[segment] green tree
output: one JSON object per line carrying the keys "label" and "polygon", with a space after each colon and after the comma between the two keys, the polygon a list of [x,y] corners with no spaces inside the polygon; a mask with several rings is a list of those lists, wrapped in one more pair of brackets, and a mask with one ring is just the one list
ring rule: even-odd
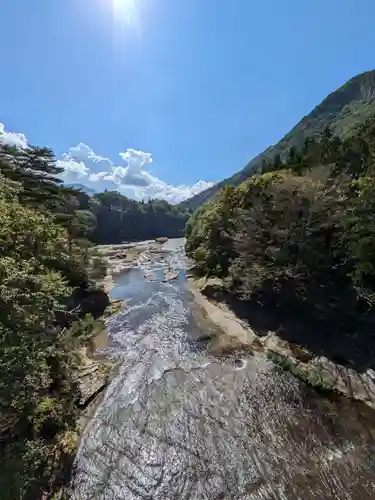
{"label": "green tree", "polygon": [[11,147],[4,144],[0,144],[0,171],[5,177],[18,182],[24,187],[20,194],[20,198],[23,203],[52,211],[59,197],[59,187],[61,183],[58,176],[63,170],[57,167],[56,161],[53,152],[47,148],[41,148],[32,146],[27,148],[21,148]]}
{"label": "green tree", "polygon": [[42,491],[57,487],[65,481],[74,455],[75,443],[74,436],[78,415],[77,402],[80,396],[75,380],[77,361],[76,352],[92,333],[95,324],[90,319],[77,321],[70,326],[62,327],[57,318],[57,311],[63,311],[73,291],[64,275],[56,269],[63,260],[67,268],[75,266],[75,261],[67,247],[65,230],[55,222],[52,216],[20,204],[23,192],[21,185],[0,176],[0,246],[2,250],[0,257],[0,356],[3,364],[0,373],[0,487],[4,499],[40,498]]}

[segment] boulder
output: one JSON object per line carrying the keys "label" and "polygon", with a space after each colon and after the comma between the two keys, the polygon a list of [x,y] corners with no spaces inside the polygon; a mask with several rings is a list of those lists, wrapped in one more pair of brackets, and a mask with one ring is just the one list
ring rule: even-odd
{"label": "boulder", "polygon": [[156,239],[155,237],[155,242],[162,244],[166,243],[168,240],[168,238],[166,237],[157,237]]}
{"label": "boulder", "polygon": [[308,363],[310,361],[314,358],[313,354],[308,351],[302,347],[296,344],[290,343],[290,348],[292,352],[295,359],[299,361],[304,363]]}
{"label": "boulder", "polygon": [[178,279],[179,275],[179,272],[173,271],[166,271],[164,275],[164,282],[170,281]]}
{"label": "boulder", "polygon": [[219,293],[222,289],[223,284],[221,279],[216,278],[210,278],[203,284],[200,290],[202,294],[206,296],[207,297],[215,297],[215,294]]}
{"label": "boulder", "polygon": [[255,336],[251,343],[251,347],[252,347],[254,351],[258,352],[262,352],[264,349],[264,347],[259,338]]}

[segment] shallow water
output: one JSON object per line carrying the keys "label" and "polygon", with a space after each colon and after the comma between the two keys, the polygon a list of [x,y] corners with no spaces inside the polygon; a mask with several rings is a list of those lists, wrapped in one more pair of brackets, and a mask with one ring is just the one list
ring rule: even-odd
{"label": "shallow water", "polygon": [[[119,369],[92,421],[87,427],[76,459],[76,471],[71,499],[127,500],[222,499],[375,499],[375,421],[373,411],[362,405],[341,398],[325,399],[287,374],[278,372],[271,363],[261,357],[216,359],[205,351],[203,344],[195,341],[209,332],[210,326],[199,316],[183,278],[188,263],[182,249],[182,240],[171,240],[166,246],[168,253],[145,253],[140,256],[140,269],[129,271],[117,279],[117,285],[112,291],[113,298],[128,299],[127,308],[109,321],[110,342],[107,354],[119,360]],[[181,271],[179,280],[167,283],[162,281],[166,268]]]}

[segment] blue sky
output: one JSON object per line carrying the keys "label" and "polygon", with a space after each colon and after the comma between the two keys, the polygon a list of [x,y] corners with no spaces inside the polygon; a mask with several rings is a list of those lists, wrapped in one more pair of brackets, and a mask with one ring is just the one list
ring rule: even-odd
{"label": "blue sky", "polygon": [[197,181],[218,181],[240,169],[254,156],[279,139],[330,92],[358,73],[375,67],[375,39],[373,35],[375,4],[372,0],[205,0],[0,0],[1,77],[0,82],[0,120],[6,131],[23,133],[31,144],[51,146],[69,173],[69,179],[87,183],[91,174],[91,184],[99,188],[119,185],[122,192],[131,196],[159,196],[175,202],[206,186]]}

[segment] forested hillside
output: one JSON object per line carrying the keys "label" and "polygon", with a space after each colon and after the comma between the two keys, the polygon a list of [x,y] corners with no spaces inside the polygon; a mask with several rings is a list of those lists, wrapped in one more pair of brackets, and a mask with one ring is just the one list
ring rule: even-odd
{"label": "forested hillside", "polygon": [[13,149],[2,146],[0,152],[0,358],[0,497],[5,500],[42,498],[43,492],[53,492],[67,480],[75,451],[80,394],[76,379],[79,351],[89,338],[102,325],[94,320],[101,316],[109,302],[107,295],[95,283],[105,275],[105,265],[92,249],[92,244],[86,237],[91,232],[90,217],[84,212],[75,211],[75,195],[59,184],[53,153],[45,148]]}
{"label": "forested hillside", "polygon": [[316,318],[329,324],[331,338],[319,339],[335,344],[342,342],[346,334],[356,336],[356,346],[362,345],[368,356],[374,356],[375,291],[375,117],[356,128],[352,135],[342,140],[327,128],[320,136],[306,140],[300,149],[292,147],[284,160],[278,155],[262,164],[262,173],[255,175],[237,187],[226,187],[212,200],[200,208],[188,222],[186,251],[195,261],[199,274],[222,277],[225,290],[245,303],[256,303],[266,307],[271,306],[271,310],[282,309],[289,315]]}
{"label": "forested hillside", "polygon": [[83,189],[77,191],[75,187],[70,187],[68,193],[76,207],[72,207],[79,216],[90,222],[91,228],[89,237],[95,244],[117,244],[122,242],[152,239],[163,236],[172,238],[177,237],[182,237],[189,214],[188,210],[174,206],[162,200],[136,201],[128,198],[115,191],[107,191],[89,196]]}
{"label": "forested hillside", "polygon": [[284,157],[292,146],[301,148],[306,138],[318,137],[322,134],[324,129],[328,126],[334,134],[342,138],[347,137],[355,127],[365,121],[375,113],[375,71],[368,71],[353,78],[328,96],[306,116],[287,134],[275,145],[270,146],[262,153],[253,159],[241,170],[229,178],[179,204],[183,208],[195,209],[213,197],[223,187],[227,185],[237,186],[255,173],[261,171],[263,159],[271,159],[277,155]]}
{"label": "forested hillside", "polygon": [[183,236],[186,223],[190,212],[161,200],[152,200],[145,202],[138,202],[130,199],[116,192],[103,192],[96,195],[88,201],[90,209],[96,218],[96,225],[93,234],[93,241],[102,244],[118,243],[131,240],[145,240],[163,236],[174,238]]}

